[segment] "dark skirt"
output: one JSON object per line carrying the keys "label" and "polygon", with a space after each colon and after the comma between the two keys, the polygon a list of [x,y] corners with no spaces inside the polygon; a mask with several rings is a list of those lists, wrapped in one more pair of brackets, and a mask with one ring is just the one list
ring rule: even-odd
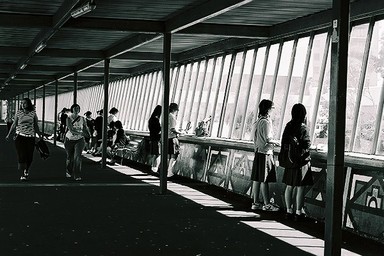
{"label": "dark skirt", "polygon": [[171,138],[167,141],[169,141],[168,152],[168,154],[174,155],[178,155],[180,152],[180,144],[178,138]]}
{"label": "dark skirt", "polygon": [[275,165],[273,157],[273,154],[269,154],[269,155],[257,152],[255,155],[253,163],[251,178],[251,180],[261,182],[276,182],[276,172]]}
{"label": "dark skirt", "polygon": [[161,145],[160,141],[156,140],[152,140],[148,143],[150,144],[149,151],[151,155],[160,155],[161,153]]}
{"label": "dark skirt", "polygon": [[310,162],[307,163],[307,164],[300,168],[295,169],[291,169],[285,168],[284,173],[283,180],[282,180],[286,185],[295,186],[309,186],[313,185],[313,179],[312,175]]}

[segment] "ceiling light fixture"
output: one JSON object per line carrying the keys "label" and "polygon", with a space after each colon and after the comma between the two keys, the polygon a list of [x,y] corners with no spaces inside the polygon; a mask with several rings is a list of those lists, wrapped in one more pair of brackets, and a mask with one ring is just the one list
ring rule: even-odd
{"label": "ceiling light fixture", "polygon": [[39,53],[40,52],[47,46],[46,43],[42,42],[36,47],[35,52],[35,53]]}
{"label": "ceiling light fixture", "polygon": [[95,1],[91,0],[85,4],[75,9],[71,12],[71,16],[74,18],[77,18],[95,9],[96,8],[96,4]]}
{"label": "ceiling light fixture", "polygon": [[13,75],[9,78],[12,79],[13,79],[17,76]]}
{"label": "ceiling light fixture", "polygon": [[25,63],[21,65],[20,68],[22,70],[28,65]]}

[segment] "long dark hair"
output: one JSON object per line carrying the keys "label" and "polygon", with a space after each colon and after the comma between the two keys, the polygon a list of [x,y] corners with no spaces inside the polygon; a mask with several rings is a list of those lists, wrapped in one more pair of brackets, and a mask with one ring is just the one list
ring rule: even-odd
{"label": "long dark hair", "polygon": [[30,99],[28,98],[24,98],[23,100],[25,101],[27,105],[25,109],[25,110],[29,111],[33,111],[34,109],[34,107]]}
{"label": "long dark hair", "polygon": [[306,123],[306,117],[307,113],[306,109],[304,105],[300,103],[296,103],[292,108],[291,113],[292,118],[292,122],[296,124]]}
{"label": "long dark hair", "polygon": [[267,115],[269,110],[272,109],[273,105],[274,105],[272,101],[270,100],[264,99],[260,102],[259,107],[259,113],[258,117],[265,116]]}
{"label": "long dark hair", "polygon": [[162,107],[161,105],[157,105],[153,111],[151,115],[151,119],[152,118],[157,116],[160,117],[162,112]]}

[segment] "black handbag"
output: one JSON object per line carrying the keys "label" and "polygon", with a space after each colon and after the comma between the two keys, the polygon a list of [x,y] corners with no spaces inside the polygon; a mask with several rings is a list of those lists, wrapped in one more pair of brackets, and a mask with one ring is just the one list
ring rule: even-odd
{"label": "black handbag", "polygon": [[45,160],[46,159],[50,156],[49,148],[48,147],[46,143],[43,139],[39,140],[38,140],[35,145],[38,152],[40,153],[40,157]]}

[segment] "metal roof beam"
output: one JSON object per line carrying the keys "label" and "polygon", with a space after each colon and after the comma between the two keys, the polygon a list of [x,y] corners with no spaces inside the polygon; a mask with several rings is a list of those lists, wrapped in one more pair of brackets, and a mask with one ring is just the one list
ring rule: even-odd
{"label": "metal roof beam", "polygon": [[0,16],[0,24],[5,27],[30,28],[46,28],[51,27],[52,23],[52,18],[51,16],[41,15],[33,15],[19,14],[15,14],[1,13]]}
{"label": "metal roof beam", "polygon": [[162,62],[163,60],[163,55],[162,53],[144,52],[131,52],[131,51],[117,56],[113,59],[128,60],[134,60],[147,61]]}
{"label": "metal roof beam", "polygon": [[[306,33],[311,31],[315,29],[319,29],[326,28],[331,26],[332,18],[332,10],[327,10],[312,15],[300,18],[273,26],[270,30],[270,37],[276,37],[289,36],[301,33]],[[373,15],[380,15],[384,14],[384,1],[370,0],[366,0],[364,1],[358,1],[350,3],[350,21],[354,21],[372,16]]]}
{"label": "metal roof beam", "polygon": [[16,58],[24,56],[28,54],[28,48],[22,47],[14,47],[0,46],[0,55],[3,57],[16,57]]}
{"label": "metal roof beam", "polygon": [[156,34],[139,34],[132,36],[121,42],[115,46],[105,51],[105,54],[106,58],[113,58],[139,47],[148,43],[156,40],[162,37],[162,35]]}
{"label": "metal roof beam", "polygon": [[102,51],[87,50],[67,49],[57,49],[49,48],[42,51],[38,56],[51,57],[74,58],[79,58],[79,59],[83,58],[90,59],[103,59],[104,55]]}
{"label": "metal roof beam", "polygon": [[267,39],[269,36],[269,28],[271,27],[265,26],[243,25],[216,24],[206,23],[200,23],[182,30],[177,33],[180,34],[191,34],[210,35],[214,35],[228,37],[248,38],[261,39]]}
{"label": "metal roof beam", "polygon": [[211,0],[213,1],[208,1],[198,6],[193,7],[181,13],[175,17],[170,19],[165,22],[165,32],[174,33],[178,31],[202,22],[206,20],[226,12],[248,3],[253,0],[225,0],[227,1],[219,0]]}
{"label": "metal roof beam", "polygon": [[70,20],[63,26],[64,28],[93,30],[116,31],[139,32],[160,33],[164,33],[164,22],[153,21],[145,20],[139,20],[119,19],[85,18],[80,17],[76,19]]}

